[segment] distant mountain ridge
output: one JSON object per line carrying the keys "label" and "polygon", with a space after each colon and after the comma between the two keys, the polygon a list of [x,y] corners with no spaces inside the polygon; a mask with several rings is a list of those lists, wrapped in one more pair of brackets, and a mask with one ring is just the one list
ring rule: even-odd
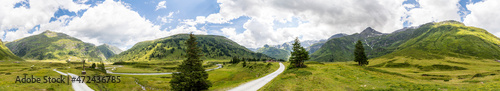
{"label": "distant mountain ridge", "polygon": [[92,44],[84,42],[80,40],[65,34],[61,33],[53,32],[48,30],[40,34],[27,37],[10,42],[5,45],[16,55],[20,57],[25,59],[38,60],[69,60],[67,59],[76,60],[82,60],[86,59],[90,61],[99,61],[106,60],[105,56]]}
{"label": "distant mountain ridge", "polygon": [[282,59],[286,60],[288,59],[290,55],[290,51],[285,50],[276,48],[276,47],[265,46],[265,47],[260,48],[256,51],[259,53],[262,53],[274,58],[278,59]]}
{"label": "distant mountain ridge", "polygon": [[[278,45],[271,45],[271,46],[266,44],[265,46],[260,48],[256,48],[257,50],[256,52],[265,54],[275,58],[281,59],[285,59],[286,61],[290,55],[291,50],[292,52],[292,43],[293,45],[294,41],[289,41],[291,42],[286,42],[282,44]],[[309,54],[311,54],[315,51],[319,49],[327,40],[323,39],[324,40],[310,40],[300,41],[302,47],[304,47],[308,52],[309,50]],[[341,34],[336,34],[328,38],[329,39],[341,37],[345,36],[348,34],[339,33]]]}
{"label": "distant mountain ridge", "polygon": [[122,52],[123,52],[122,50],[114,46],[106,44],[102,44],[102,45],[96,47],[104,54],[104,56],[107,58],[109,58]]}

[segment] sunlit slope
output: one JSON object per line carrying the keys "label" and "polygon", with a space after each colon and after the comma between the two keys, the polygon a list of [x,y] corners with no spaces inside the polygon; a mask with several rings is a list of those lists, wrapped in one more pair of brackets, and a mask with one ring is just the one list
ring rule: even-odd
{"label": "sunlit slope", "polygon": [[58,33],[50,31],[46,31],[40,34],[31,36],[16,40],[12,42],[7,43],[6,46],[16,55],[24,59],[31,60],[65,60],[72,59],[73,61],[78,60],[87,59],[90,61],[97,61],[106,59],[104,56],[93,44],[87,43],[75,38],[62,33]]}
{"label": "sunlit slope", "polygon": [[4,44],[0,39],[0,60],[5,61],[3,60],[10,61],[16,61],[23,60],[17,56],[10,51]]}

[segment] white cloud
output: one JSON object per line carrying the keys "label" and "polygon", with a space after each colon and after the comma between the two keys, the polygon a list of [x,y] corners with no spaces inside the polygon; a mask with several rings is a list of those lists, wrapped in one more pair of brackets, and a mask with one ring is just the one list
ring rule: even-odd
{"label": "white cloud", "polygon": [[[54,30],[58,32],[62,32],[75,37],[82,40],[82,41],[92,43],[98,45],[105,43],[113,45],[118,47],[122,49],[127,49],[131,47],[136,43],[142,41],[151,40],[168,36],[175,34],[182,33],[186,33],[193,32],[197,34],[206,34],[206,32],[198,30],[194,27],[179,27],[175,29],[169,31],[161,30],[159,25],[155,25],[151,22],[143,17],[140,16],[138,12],[131,10],[127,4],[120,2],[116,2],[112,0],[105,0],[102,4],[98,4],[94,7],[89,8],[81,17],[67,17],[72,19],[62,18],[58,19],[57,21],[46,24],[41,25],[41,29]],[[168,17],[172,17],[171,13]]]}
{"label": "white cloud", "polygon": [[[252,18],[244,24],[245,32],[229,37],[233,40],[247,47],[260,47],[265,44],[277,44],[293,40],[296,37],[301,37],[301,40],[325,39],[337,33],[351,33],[360,32],[367,27],[371,27],[383,32],[390,32],[403,27],[399,17],[404,15],[406,10],[402,4],[403,1],[371,0],[311,0],[307,1],[295,0],[241,0],[237,1],[229,0],[217,0],[220,5],[220,9],[219,13],[209,15],[205,18],[200,18],[209,23],[227,23],[231,20],[244,16]],[[274,29],[274,22],[291,22],[294,18],[298,19],[299,24],[297,27],[293,27]]]}
{"label": "white cloud", "polygon": [[[51,1],[42,1],[45,3],[39,4],[42,2],[33,2],[37,0],[30,0],[31,8],[29,9],[23,7],[19,10],[15,11],[17,8],[13,9],[0,6],[0,10],[1,28],[4,32],[0,33],[0,34],[4,34],[7,29],[16,28],[20,28],[16,31],[11,31],[7,32],[5,40],[10,41],[35,34],[38,34],[46,30],[50,30],[64,33],[82,40],[82,41],[92,43],[98,45],[105,43],[119,47],[121,49],[127,49],[131,47],[136,43],[142,41],[151,40],[181,33],[207,34],[206,31],[200,30],[193,26],[181,24],[172,30],[161,30],[159,25],[152,24],[152,22],[138,14],[138,12],[131,10],[129,4],[118,1],[108,0],[98,3],[93,7],[89,7],[89,5],[70,4],[62,2],[63,6],[56,6],[60,4],[51,5]],[[82,9],[88,9],[80,17],[76,16],[69,16],[65,15],[57,17],[55,21],[49,22],[58,8],[68,9],[70,11],[77,12]],[[28,30],[39,24],[40,26],[39,31],[35,31],[33,34],[28,33]],[[165,16],[167,21],[162,20],[162,22],[166,22],[171,21],[174,13],[172,12]],[[5,2],[0,4],[9,3],[3,6],[13,7],[16,2]],[[86,6],[79,8],[75,6]],[[61,4],[61,0],[57,2]],[[12,13],[5,13],[7,12],[14,12]]]}
{"label": "white cloud", "polygon": [[[89,5],[79,4],[76,3],[71,0],[30,0],[26,3],[29,3],[29,8],[28,6],[24,7],[20,7],[14,8],[15,3],[23,2],[23,0],[2,0],[0,3],[0,30],[6,32],[5,40],[10,41],[27,36],[32,35],[27,31],[33,28],[37,25],[42,24],[49,23],[51,17],[54,17],[54,13],[59,9],[66,9],[72,12],[78,12],[81,10],[89,8]],[[19,29],[16,31],[5,31],[10,29]]]}
{"label": "white cloud", "polygon": [[173,19],[173,13],[175,12],[171,12],[166,16],[159,16],[156,18],[162,22],[162,24],[168,23],[172,23],[170,22],[173,21],[172,17]]}
{"label": "white cloud", "polygon": [[472,12],[464,18],[464,23],[469,26],[473,26],[486,29],[488,31],[497,36],[500,36],[500,12],[497,12],[500,10],[500,6],[498,5],[500,2],[499,0],[484,0],[486,1],[476,3],[474,4],[469,4],[468,3],[467,8]]}
{"label": "white cloud", "polygon": [[157,10],[166,8],[166,1],[160,1],[156,7],[155,12]]}
{"label": "white cloud", "polygon": [[107,0],[102,3],[97,5],[97,6],[90,8],[80,17],[73,18],[67,25],[59,31],[63,32],[83,40],[83,41],[88,42],[99,45],[103,43],[106,43],[120,47],[121,49],[125,49],[130,47],[136,43],[141,41],[150,40],[171,35],[166,31],[161,31],[160,26],[152,24],[150,21],[140,16],[137,12],[133,11],[125,4],[121,2],[116,2],[112,0]]}
{"label": "white cloud", "polygon": [[[416,26],[430,22],[435,22],[447,20],[455,20],[460,21],[461,16],[458,13],[460,7],[458,2],[460,1],[458,0],[418,0],[416,1],[420,4],[420,8],[415,8],[405,13],[410,17],[402,19],[412,23],[411,26]],[[406,5],[407,7],[411,7],[411,5]]]}
{"label": "white cloud", "polygon": [[221,29],[221,30],[224,35],[231,36],[235,36],[236,34],[235,28],[225,28]]}

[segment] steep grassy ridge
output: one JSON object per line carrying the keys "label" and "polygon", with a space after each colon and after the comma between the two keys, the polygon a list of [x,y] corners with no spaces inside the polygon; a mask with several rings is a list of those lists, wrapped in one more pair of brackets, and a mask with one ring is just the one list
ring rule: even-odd
{"label": "steep grassy ridge", "polygon": [[0,60],[3,60],[1,61],[5,60],[10,61],[8,60],[13,61],[17,61],[24,60],[22,59],[11,52],[4,44],[0,39]]}

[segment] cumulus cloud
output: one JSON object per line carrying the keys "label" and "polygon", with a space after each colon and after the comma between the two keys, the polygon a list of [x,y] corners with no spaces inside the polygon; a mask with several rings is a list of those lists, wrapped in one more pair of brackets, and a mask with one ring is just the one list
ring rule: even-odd
{"label": "cumulus cloud", "polygon": [[164,16],[159,16],[156,18],[162,22],[162,24],[168,23],[170,23],[174,20],[172,19],[173,17],[173,13],[175,12],[170,12],[168,15]]}
{"label": "cumulus cloud", "polygon": [[[138,12],[131,10],[129,6],[125,3],[121,2],[116,2],[112,0],[107,0],[99,4],[94,7],[89,8],[81,17],[61,17],[56,21],[49,23],[40,25],[41,29],[53,30],[57,32],[62,32],[75,37],[82,40],[82,41],[92,43],[98,45],[105,43],[113,45],[118,47],[122,49],[127,49],[131,47],[136,43],[142,41],[151,40],[155,39],[169,36],[174,34],[183,33],[187,33],[192,32],[196,34],[206,34],[206,32],[198,30],[196,27],[183,26],[179,26],[176,28],[169,31],[161,30],[159,25],[155,25],[150,21],[140,16]],[[172,13],[165,17],[172,17]]]}
{"label": "cumulus cloud", "polygon": [[500,13],[496,11],[500,10],[500,6],[498,5],[500,2],[500,1],[496,0],[484,0],[486,1],[476,3],[474,4],[468,4],[467,7],[471,12],[470,15],[469,15],[464,18],[464,22],[466,25],[473,26],[485,29],[490,32],[496,35],[496,36],[500,36],[500,15],[499,17]]}
{"label": "cumulus cloud", "polygon": [[[459,0],[418,0],[416,1],[420,4],[420,8],[416,8],[409,10],[411,11],[406,12],[406,16],[403,17],[403,20],[408,21],[412,23],[411,26],[416,26],[430,22],[435,22],[447,20],[455,20],[460,21],[461,16],[458,13],[460,10]],[[413,7],[415,6],[413,5],[409,4],[411,5],[406,5],[406,7]]]}
{"label": "cumulus cloud", "polygon": [[155,11],[156,10],[162,9],[166,8],[166,1],[160,1],[156,7]]}
{"label": "cumulus cloud", "polygon": [[[371,27],[383,32],[390,32],[403,27],[399,17],[404,15],[406,10],[401,1],[375,0],[311,0],[306,1],[302,0],[240,0],[236,1],[232,0],[218,0],[220,8],[219,13],[209,15],[205,18],[200,18],[209,23],[227,23],[231,20],[244,16],[252,18],[244,24],[245,31],[242,33],[234,35],[227,35],[233,40],[247,47],[260,47],[265,44],[277,44],[293,40],[295,37],[299,37],[303,40],[321,39],[325,39],[337,33],[353,33],[360,32],[367,27]],[[289,23],[295,18],[301,23],[296,27],[291,27],[274,29],[274,22]]]}
{"label": "cumulus cloud", "polygon": [[[49,23],[52,16],[53,18],[55,12],[60,9],[65,9],[69,11],[78,13],[81,10],[89,8],[90,5],[80,4],[76,3],[71,0],[29,0],[26,2],[23,0],[2,0],[0,3],[0,30],[6,32],[5,36],[1,35],[5,40],[10,41],[27,36],[32,35],[27,31],[38,25],[42,24]],[[21,7],[14,7],[15,3],[20,3],[24,2],[29,4],[29,6],[26,5]],[[10,29],[18,29],[15,31],[6,31]]]}

